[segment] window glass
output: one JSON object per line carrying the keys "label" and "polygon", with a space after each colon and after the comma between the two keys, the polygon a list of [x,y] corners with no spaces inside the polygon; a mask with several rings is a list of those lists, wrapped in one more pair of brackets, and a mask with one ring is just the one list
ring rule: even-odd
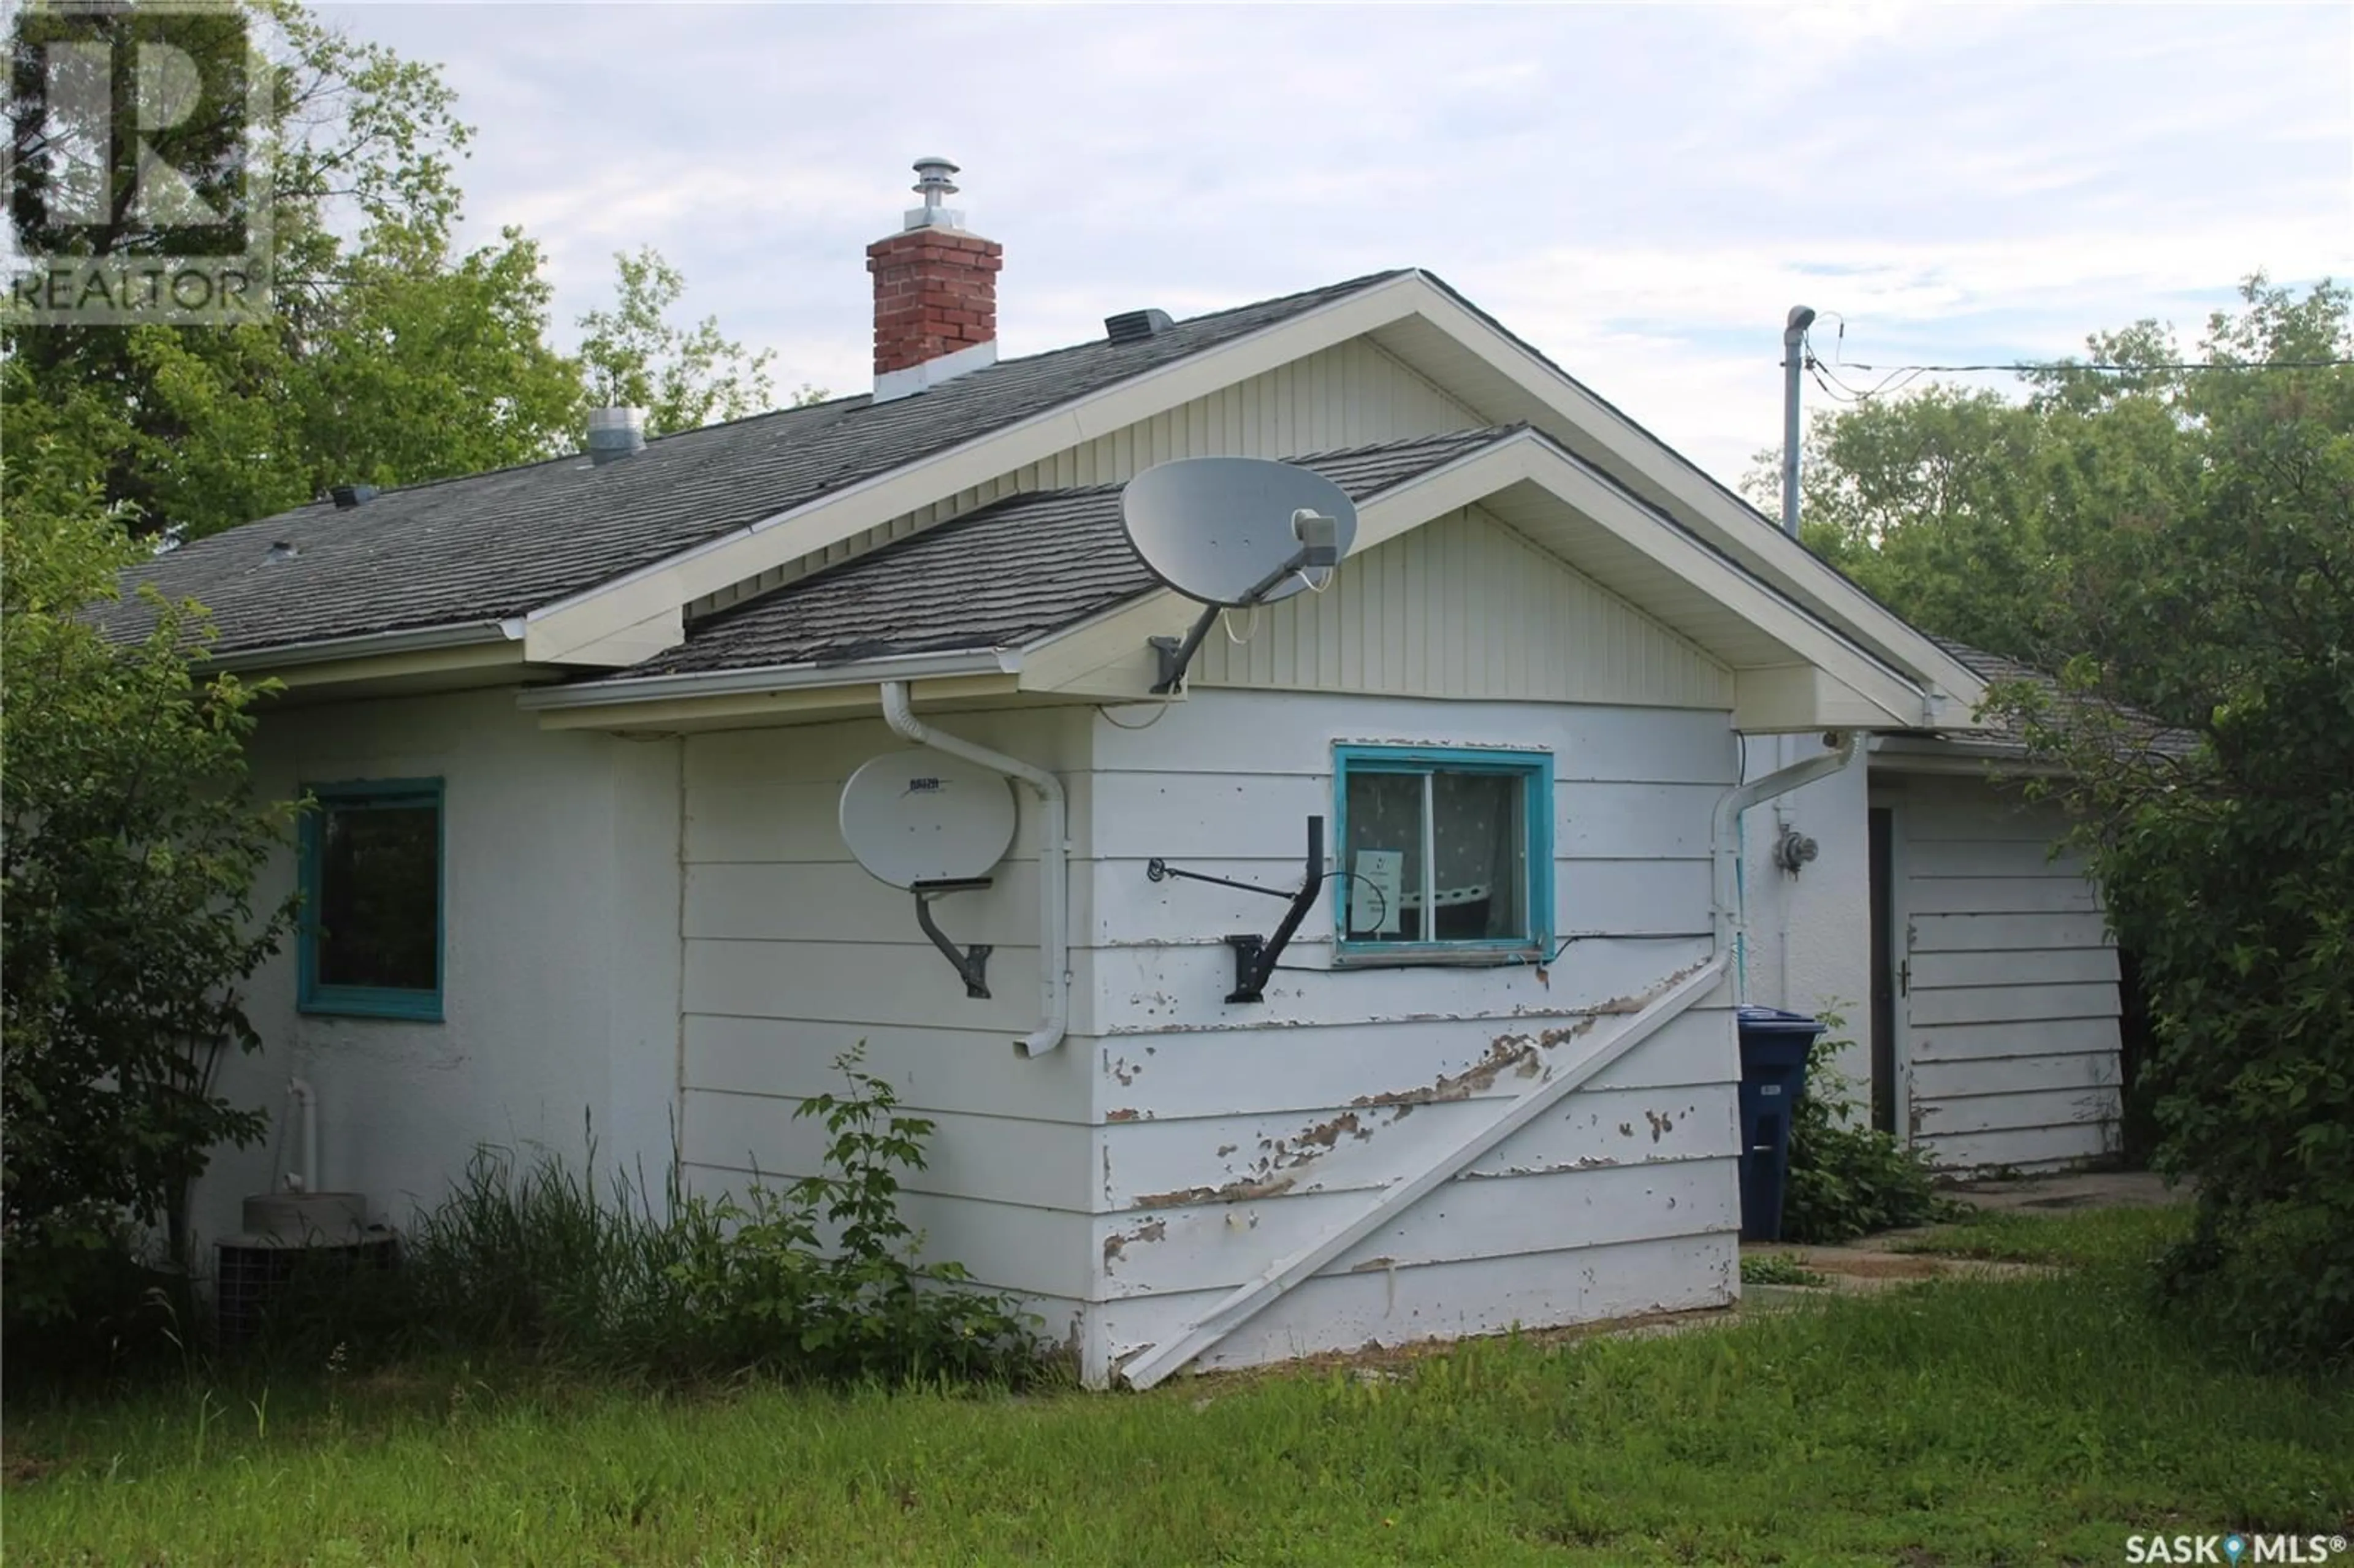
{"label": "window glass", "polygon": [[434,1020],[442,1017],[442,784],[438,778],[325,784],[310,787],[315,804],[302,818],[300,833],[301,883],[304,899],[300,946],[298,1004],[305,1012]]}
{"label": "window glass", "polygon": [[1522,779],[1515,774],[1437,772],[1432,776],[1437,909],[1433,936],[1439,940],[1491,940],[1528,936],[1521,887],[1524,857],[1525,814],[1522,802]]}
{"label": "window glass", "polygon": [[1532,843],[1541,820],[1531,795],[1550,781],[1549,760],[1541,754],[1485,754],[1458,767],[1429,755],[1371,747],[1341,747],[1339,754],[1343,824],[1337,873],[1342,943],[1356,949],[1460,944],[1496,948],[1538,943],[1543,923],[1532,869],[1545,851]]}
{"label": "window glass", "polygon": [[328,806],[322,808],[316,975],[319,984],[432,991],[438,983],[439,810],[433,806]]}

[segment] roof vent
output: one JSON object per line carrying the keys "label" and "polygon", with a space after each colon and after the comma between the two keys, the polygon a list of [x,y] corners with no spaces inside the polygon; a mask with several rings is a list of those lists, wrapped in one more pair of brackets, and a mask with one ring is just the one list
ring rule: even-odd
{"label": "roof vent", "polygon": [[1155,307],[1110,316],[1105,319],[1106,335],[1111,344],[1118,344],[1143,341],[1169,330],[1174,323],[1166,312]]}
{"label": "roof vent", "polygon": [[265,555],[265,561],[274,563],[295,559],[300,554],[299,547],[291,542],[276,541],[270,546]]}
{"label": "roof vent", "polygon": [[370,484],[350,484],[333,487],[329,493],[336,510],[347,510],[355,508],[373,499],[377,493],[377,487]]}
{"label": "roof vent", "polygon": [[646,410],[641,408],[602,408],[589,410],[587,439],[588,451],[593,464],[599,466],[628,457],[644,448]]}

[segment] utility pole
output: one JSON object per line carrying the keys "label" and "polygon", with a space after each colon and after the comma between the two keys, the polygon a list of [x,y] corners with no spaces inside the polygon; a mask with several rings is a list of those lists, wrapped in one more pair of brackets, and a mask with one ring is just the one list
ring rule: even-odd
{"label": "utility pole", "polygon": [[1794,539],[1798,535],[1801,424],[1800,418],[1800,396],[1805,333],[1816,317],[1815,310],[1799,304],[1789,311],[1784,334],[1785,357],[1784,440],[1782,461],[1782,528]]}

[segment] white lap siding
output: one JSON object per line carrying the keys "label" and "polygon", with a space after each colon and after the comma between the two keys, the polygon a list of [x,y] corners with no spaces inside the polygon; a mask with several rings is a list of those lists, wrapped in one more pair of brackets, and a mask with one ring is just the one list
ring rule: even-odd
{"label": "white lap siding", "polygon": [[2118,1122],[2120,1071],[2118,969],[2093,884],[2073,854],[2050,855],[2065,824],[2054,810],[2029,804],[1981,779],[1914,777],[1906,781],[1902,799],[1903,953],[1911,1129],[1915,1141],[1942,1167],[2038,1169],[2074,1163],[2113,1149]]}
{"label": "white lap siding", "polygon": [[[1137,732],[1096,728],[1088,926],[1097,994],[1091,1056],[1101,1146],[1090,1173],[1095,1231],[1085,1372],[1098,1383],[1147,1346],[1171,1341],[1235,1287],[1350,1220],[1384,1188],[1492,1119],[1556,1052],[1573,1057],[1598,1014],[1626,1007],[1709,953],[1709,814],[1737,764],[1723,712],[1208,691]],[[1311,1351],[1724,1302],[1733,1297],[1736,1217],[1734,1037],[1724,987],[1382,1227],[1202,1357],[1202,1366],[1244,1364]],[[1332,746],[1341,742],[1536,747],[1554,756],[1554,928],[1578,937],[1552,966],[1331,969],[1334,882],[1288,948],[1260,1004],[1229,1004],[1232,932],[1272,930],[1282,902],[1189,880],[1150,881],[1149,859],[1277,889],[1298,885],[1307,816],[1334,817]]]}
{"label": "white lap siding", "polygon": [[[686,740],[681,1139],[690,1181],[699,1190],[741,1189],[755,1178],[806,1175],[822,1163],[823,1126],[792,1113],[809,1096],[843,1089],[832,1059],[863,1041],[867,1070],[894,1083],[907,1110],[935,1121],[927,1170],[906,1175],[905,1215],[925,1234],[931,1256],[963,1263],[981,1283],[1027,1296],[1056,1338],[1067,1333],[1087,1291],[1092,1098],[1083,1048],[1021,1061],[1011,1043],[1038,1022],[1038,802],[1023,790],[1018,835],[991,889],[940,898],[935,916],[960,946],[991,943],[988,1000],[968,998],[963,983],[918,930],[911,895],[876,882],[853,861],[837,828],[841,784],[867,758],[907,746],[876,720],[856,723],[691,736]],[[1072,795],[1076,860],[1087,835],[1086,709],[939,716],[940,726],[1060,771]],[[1074,997],[1074,1027],[1086,1027],[1085,986]]]}

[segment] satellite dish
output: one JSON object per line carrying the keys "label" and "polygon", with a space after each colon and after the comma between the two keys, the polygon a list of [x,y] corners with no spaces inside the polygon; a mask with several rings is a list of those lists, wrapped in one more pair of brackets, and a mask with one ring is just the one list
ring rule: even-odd
{"label": "satellite dish", "polygon": [[1129,542],[1150,570],[1167,587],[1207,605],[1235,607],[1280,600],[1309,586],[1308,571],[1329,571],[1353,544],[1357,523],[1355,507],[1337,484],[1305,469],[1270,460],[1234,457],[1203,457],[1170,461],[1149,469],[1128,482],[1122,495],[1123,522]]}
{"label": "satellite dish", "polygon": [[841,835],[860,864],[879,880],[899,888],[982,881],[1007,853],[1015,831],[1018,810],[1007,778],[941,752],[910,749],[880,755],[861,765],[845,784],[840,801]]}

